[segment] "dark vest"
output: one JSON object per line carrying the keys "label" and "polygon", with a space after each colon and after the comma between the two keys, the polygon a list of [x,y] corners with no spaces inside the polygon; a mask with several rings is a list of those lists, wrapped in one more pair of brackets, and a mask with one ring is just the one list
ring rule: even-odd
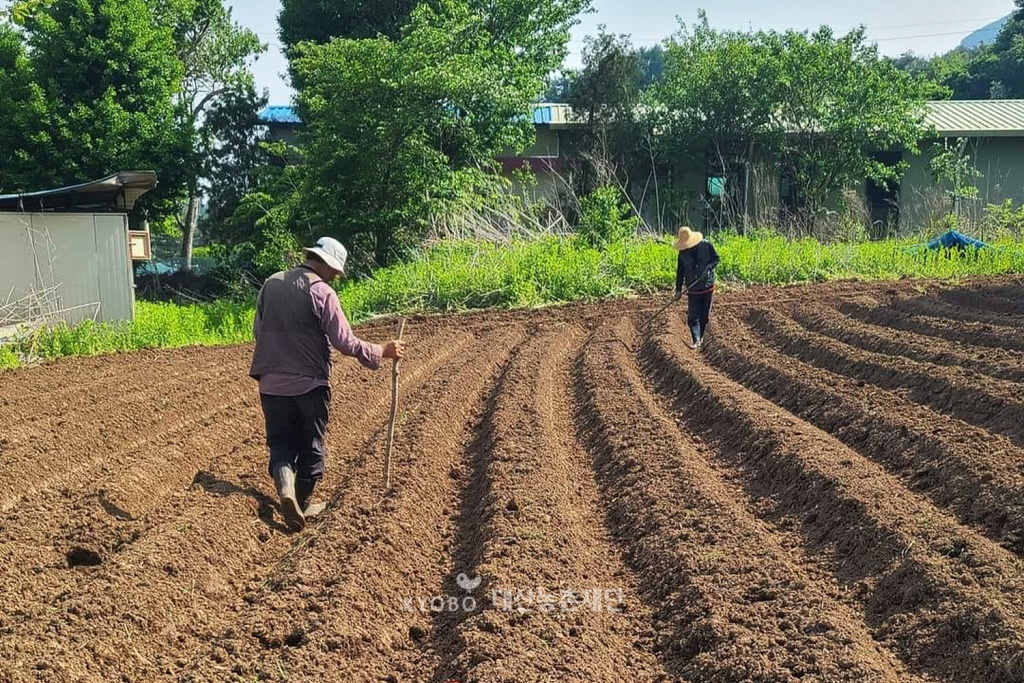
{"label": "dark vest", "polygon": [[329,380],[331,361],[328,341],[312,303],[310,288],[323,280],[309,268],[300,266],[271,276],[261,288],[257,302],[257,339],[249,375],[256,379],[265,374],[284,373]]}

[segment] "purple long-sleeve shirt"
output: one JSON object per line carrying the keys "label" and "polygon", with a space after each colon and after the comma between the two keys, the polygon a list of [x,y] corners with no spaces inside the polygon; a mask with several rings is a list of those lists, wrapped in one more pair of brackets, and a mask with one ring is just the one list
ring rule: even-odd
{"label": "purple long-sleeve shirt", "polygon": [[[365,367],[374,370],[379,369],[382,359],[383,349],[380,345],[369,343],[356,337],[342,309],[336,291],[325,282],[316,282],[309,288],[311,304],[320,321],[321,328],[332,346],[343,355],[354,357]],[[300,396],[322,386],[329,386],[329,382],[324,379],[284,373],[268,373],[259,378],[259,393],[277,396]],[[254,337],[258,339],[260,332],[260,317],[258,310],[254,322]]]}

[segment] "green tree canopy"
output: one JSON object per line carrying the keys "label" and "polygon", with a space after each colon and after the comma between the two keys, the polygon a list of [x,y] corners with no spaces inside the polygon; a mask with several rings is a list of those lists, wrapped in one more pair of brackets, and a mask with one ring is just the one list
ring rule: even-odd
{"label": "green tree canopy", "polygon": [[409,19],[416,2],[412,0],[283,0],[279,16],[280,36],[286,48],[290,49],[301,42],[325,43],[334,38],[376,38],[381,36],[396,39]]}
{"label": "green tree canopy", "polygon": [[[182,80],[182,68],[175,56],[172,30],[156,21],[150,4],[143,0],[55,0],[49,3],[33,3],[30,11],[22,14],[27,52],[16,45],[17,39],[8,28],[2,32],[3,51],[16,68],[1,77],[25,97],[6,105],[14,110],[12,118],[4,120],[18,139],[10,148],[16,161],[12,172],[0,168],[0,184],[19,190],[32,190],[94,179],[118,170],[146,168],[161,172],[175,153],[177,140],[173,95]],[[164,186],[164,196],[174,190]]]}
{"label": "green tree canopy", "polygon": [[881,59],[875,46],[867,43],[862,29],[837,37],[827,27],[812,33],[790,31],[743,33],[711,29],[704,16],[694,28],[685,27],[667,43],[665,83],[656,89],[651,105],[656,113],[669,159],[707,154],[711,165],[728,176],[730,169],[749,163],[753,149],[762,156],[779,160],[787,169],[810,213],[824,206],[829,198],[866,177],[882,182],[894,179],[903,168],[880,162],[878,153],[890,150],[915,150],[927,131],[923,123],[925,98],[933,89],[925,77],[899,70],[890,60]]}
{"label": "green tree canopy", "polygon": [[313,225],[348,242],[365,264],[385,265],[419,244],[431,217],[498,181],[494,159],[504,151],[524,149],[532,138],[531,104],[543,89],[545,76],[564,59],[571,25],[588,0],[502,0],[498,2],[443,0],[417,7],[400,38],[335,39],[323,45],[304,43],[296,47],[292,67],[301,85],[297,104],[306,126],[301,140],[306,161],[302,197],[308,216],[298,220],[297,231]]}
{"label": "green tree canopy", "polygon": [[179,175],[186,194],[184,217],[181,221],[183,269],[190,270],[194,237],[198,223],[202,180],[211,177],[216,161],[216,131],[205,121],[210,108],[227,99],[236,107],[242,100],[255,98],[250,61],[266,49],[255,33],[236,24],[222,0],[166,0],[163,4],[163,21],[173,27],[177,58],[183,67],[183,77],[175,97],[177,123],[182,135]]}
{"label": "green tree canopy", "polygon": [[587,195],[598,186],[611,185],[625,187],[636,166],[649,166],[650,154],[642,145],[647,139],[640,129],[638,115],[644,77],[640,54],[633,48],[628,36],[607,33],[602,25],[599,35],[587,38],[583,53],[583,69],[569,73],[568,102],[583,124],[575,129],[571,137],[570,154],[573,159],[575,188],[578,195]]}

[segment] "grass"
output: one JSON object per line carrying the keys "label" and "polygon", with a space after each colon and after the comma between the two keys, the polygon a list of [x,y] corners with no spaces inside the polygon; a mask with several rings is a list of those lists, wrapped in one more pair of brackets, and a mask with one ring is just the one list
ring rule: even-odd
{"label": "grass", "polygon": [[114,323],[106,324],[87,321],[74,326],[62,325],[25,332],[12,343],[0,347],[0,368],[17,367],[23,358],[50,360],[71,356],[89,356],[105,353],[153,348],[172,348],[197,345],[220,345],[252,341],[253,306],[224,301],[200,305],[179,306],[175,304],[139,302],[136,306],[136,319],[129,323]]}
{"label": "grass", "polygon": [[[615,244],[601,252],[576,239],[547,236],[504,244],[468,241],[444,242],[426,251],[418,260],[378,271],[372,280],[342,282],[338,293],[349,320],[356,324],[379,314],[451,311],[486,308],[525,308],[570,301],[594,300],[669,289],[674,285],[676,253],[668,240],[636,239]],[[712,239],[721,257],[719,277],[727,283],[785,284],[845,279],[954,278],[1024,272],[1024,243],[1006,240],[980,252],[956,253],[920,252],[908,241],[824,245],[811,239],[789,240],[772,232],[747,236],[723,235]],[[242,343],[252,340],[253,303],[219,302],[186,306],[138,302],[135,322],[119,324],[84,323],[73,327],[61,326],[28,333],[0,348],[0,368],[17,367],[25,357],[43,360],[140,349]]]}

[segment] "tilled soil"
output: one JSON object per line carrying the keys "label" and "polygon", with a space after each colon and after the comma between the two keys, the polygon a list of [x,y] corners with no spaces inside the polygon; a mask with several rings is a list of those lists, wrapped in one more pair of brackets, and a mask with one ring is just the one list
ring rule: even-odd
{"label": "tilled soil", "polygon": [[[0,376],[0,681],[317,681],[530,682],[1024,681],[1024,284],[1002,277],[963,284],[835,284],[735,291],[719,296],[704,350],[690,350],[683,303],[642,329],[661,302],[654,298],[530,311],[413,318],[408,322],[391,492],[382,489],[382,463],[390,398],[390,371],[367,372],[348,359],[335,364],[328,473],[318,493],[330,506],[303,534],[283,527],[267,468],[256,385],[245,376],[252,348],[186,349],[66,361]],[[366,339],[385,340],[392,324],[379,322],[358,330]]]}

